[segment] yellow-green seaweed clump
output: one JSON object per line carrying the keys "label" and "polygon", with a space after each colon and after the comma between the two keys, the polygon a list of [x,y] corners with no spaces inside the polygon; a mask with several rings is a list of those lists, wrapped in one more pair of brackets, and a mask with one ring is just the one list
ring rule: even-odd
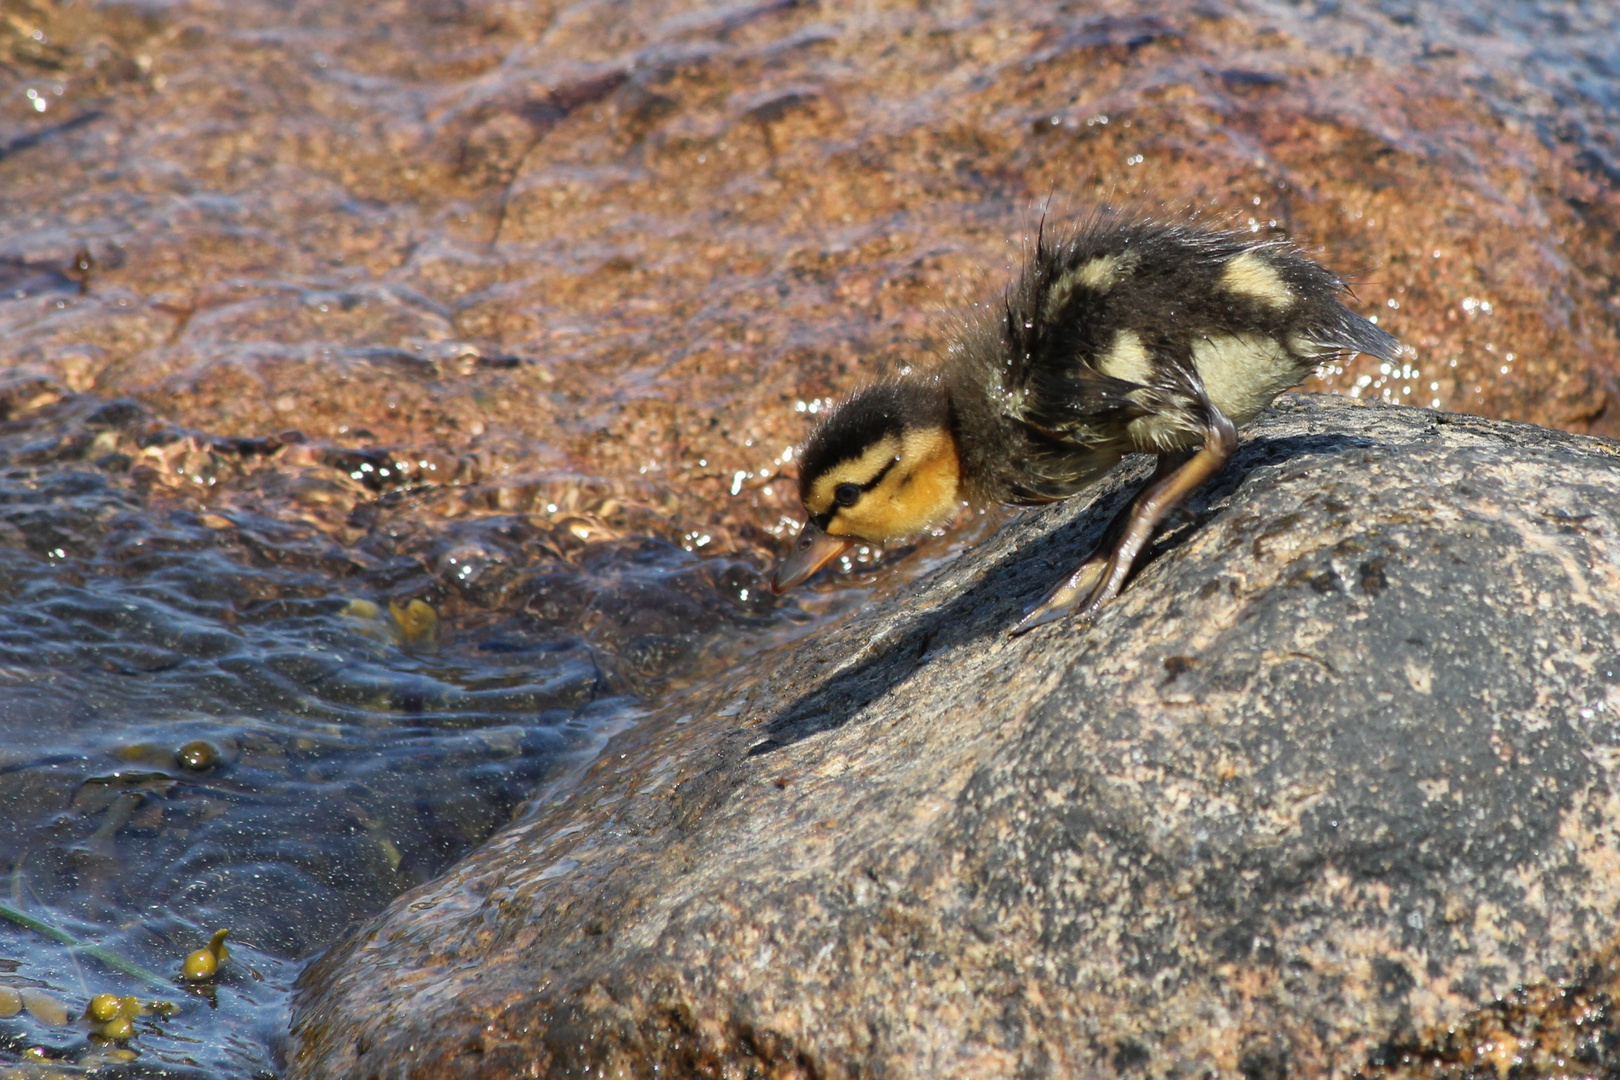
{"label": "yellow-green seaweed clump", "polygon": [[217,973],[222,962],[229,954],[224,943],[229,930],[221,929],[214,934],[206,947],[190,953],[184,961],[181,977],[188,981],[198,982],[212,979]]}

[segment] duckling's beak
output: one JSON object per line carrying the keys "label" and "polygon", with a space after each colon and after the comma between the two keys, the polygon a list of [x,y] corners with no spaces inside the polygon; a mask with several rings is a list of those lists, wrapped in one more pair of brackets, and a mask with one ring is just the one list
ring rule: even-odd
{"label": "duckling's beak", "polygon": [[856,542],[851,538],[832,536],[814,524],[807,522],[795,542],[791,552],[774,571],[770,583],[773,593],[779,595],[805,581],[830,561],[846,552]]}

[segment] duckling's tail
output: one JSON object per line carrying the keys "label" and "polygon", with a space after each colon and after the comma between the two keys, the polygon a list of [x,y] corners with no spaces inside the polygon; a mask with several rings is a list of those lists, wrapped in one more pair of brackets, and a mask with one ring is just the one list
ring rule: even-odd
{"label": "duckling's tail", "polygon": [[1369,320],[1337,304],[1337,309],[1299,336],[1308,349],[1324,356],[1342,351],[1369,354],[1394,363],[1405,348],[1399,340]]}

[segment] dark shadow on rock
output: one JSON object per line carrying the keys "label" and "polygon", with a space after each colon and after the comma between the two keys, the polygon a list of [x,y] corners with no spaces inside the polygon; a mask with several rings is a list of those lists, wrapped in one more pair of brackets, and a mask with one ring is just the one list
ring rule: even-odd
{"label": "dark shadow on rock", "polygon": [[[856,714],[909,677],[933,653],[977,640],[988,634],[1004,634],[1033,604],[1076,566],[1098,544],[1109,522],[1146,483],[1145,457],[1111,472],[1091,497],[1091,506],[1055,528],[1045,524],[1051,516],[1074,512],[1062,503],[1005,527],[1028,535],[1048,527],[1047,533],[1014,545],[976,584],[940,607],[921,613],[903,634],[864,651],[869,654],[844,667],[787,707],[761,729],[762,739],[748,748],[748,757],[767,755],[813,735],[842,727]],[[1218,515],[1255,469],[1315,455],[1329,456],[1378,445],[1373,440],[1350,434],[1326,433],[1256,438],[1244,442],[1227,466],[1191,497],[1138,560],[1132,580]]]}

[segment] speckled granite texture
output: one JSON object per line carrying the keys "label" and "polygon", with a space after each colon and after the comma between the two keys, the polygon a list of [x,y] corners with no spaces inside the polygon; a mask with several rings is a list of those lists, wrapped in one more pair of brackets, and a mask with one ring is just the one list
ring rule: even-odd
{"label": "speckled granite texture", "polygon": [[619,738],[572,794],[547,802],[438,882],[410,894],[309,971],[295,1010],[292,1077],[425,1075],[899,1077],[1343,1075],[1373,1067],[1390,1046],[1413,1045],[1519,985],[1572,980],[1618,936],[1620,805],[1612,785],[1620,731],[1620,447],[1605,441],[1457,415],[1293,396],[1246,434],[1240,452],[1093,626],[1055,624],[1014,640],[1004,631],[1086,548],[1144,473],[1125,471],[1088,500],[1027,515],[917,584],[716,696],[681,698]]}

